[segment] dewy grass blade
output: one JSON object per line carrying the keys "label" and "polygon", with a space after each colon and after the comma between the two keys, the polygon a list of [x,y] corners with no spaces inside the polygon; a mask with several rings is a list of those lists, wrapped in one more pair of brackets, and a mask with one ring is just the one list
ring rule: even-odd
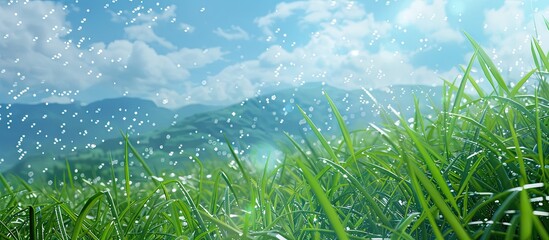
{"label": "dewy grass blade", "polygon": [[125,138],[124,145],[124,172],[125,186],[125,190],[127,202],[127,206],[130,206],[131,204],[130,180],[129,163],[129,153],[128,149],[129,145],[128,135],[127,134],[123,137]]}
{"label": "dewy grass blade", "polygon": [[[339,111],[335,105],[332,100],[326,92],[324,92],[324,94],[337,121],[341,132],[350,154],[351,155],[352,163],[346,163],[347,167],[350,164],[354,163],[356,166],[356,158],[354,149],[353,144],[350,137],[349,132],[343,119]],[[338,161],[336,160],[334,159],[334,161]]]}
{"label": "dewy grass blade", "polygon": [[107,202],[109,207],[110,208],[114,223],[115,228],[118,238],[118,239],[122,239],[123,230],[122,226],[120,222],[120,217],[117,211],[116,205],[112,196],[109,191],[104,191],[106,192],[103,192],[106,197]]}
{"label": "dewy grass blade", "polygon": [[[151,210],[147,212],[147,216],[149,216],[150,217],[144,219],[144,223],[141,225],[139,230],[144,239],[148,238],[149,234],[153,233],[155,228],[157,228],[158,219],[160,219],[164,209],[164,207],[167,207],[169,205],[173,205],[174,202],[179,201],[178,199],[169,199],[171,200],[161,201],[156,204],[154,204]],[[194,222],[192,221],[188,221],[189,227],[190,228],[194,230]],[[168,217],[166,220],[162,219],[167,222],[169,221],[172,222],[172,221],[173,220]]]}
{"label": "dewy grass blade", "polygon": [[520,171],[520,175],[522,183],[521,185],[527,184],[529,182],[525,164],[521,147],[520,148],[519,138],[517,135],[515,128],[513,109],[509,109],[509,110],[506,117],[508,122],[508,126],[515,149],[516,157],[516,161],[518,161]]}
{"label": "dewy grass blade", "polygon": [[[475,50],[478,54],[478,59],[481,66],[482,67],[486,77],[490,82],[497,92],[496,86],[501,88],[507,95],[510,92],[503,78],[499,72],[497,68],[493,62],[482,48],[468,33],[464,32],[464,33],[472,45]],[[492,75],[498,84],[496,85],[492,81],[491,77]]]}
{"label": "dewy grass blade", "polygon": [[542,223],[536,215],[534,215],[533,221],[535,229],[536,229],[540,239],[549,239],[549,232],[547,232],[546,226]]}
{"label": "dewy grass blade", "polygon": [[373,211],[385,226],[391,227],[390,220],[382,210],[379,206],[382,203],[374,201],[374,199],[356,178],[342,166],[332,161],[327,159],[322,159],[337,171],[343,174],[344,178],[364,196],[369,205],[368,206],[372,208]]}
{"label": "dewy grass blade", "polygon": [[[494,145],[499,149],[507,151],[507,147],[491,130],[487,129],[484,125],[473,119],[469,117],[462,115],[455,114],[454,116],[458,117],[471,123],[482,130],[483,134],[485,134],[485,141],[481,141],[481,144],[490,144],[488,145],[483,145],[490,150],[495,153],[499,152],[490,145]],[[512,182],[509,178],[503,167],[496,167],[496,173],[505,190],[513,187]],[[502,163],[498,160],[494,158],[487,158],[494,166],[500,166]],[[511,154],[511,152],[504,152],[507,154]]]}
{"label": "dewy grass blade", "polygon": [[[4,229],[5,229],[7,235],[0,235],[2,237],[5,239],[11,239],[19,240],[19,233],[12,231],[17,229],[12,229],[8,226],[2,221],[0,221],[0,226]],[[0,234],[4,234],[3,230]],[[11,238],[10,237],[11,235]]]}
{"label": "dewy grass blade", "polygon": [[459,220],[453,213],[449,206],[446,204],[445,199],[442,195],[440,195],[437,189],[431,182],[428,177],[423,174],[416,166],[412,165],[412,169],[415,173],[415,177],[421,182],[421,184],[425,189],[431,198],[434,203],[439,209],[441,213],[452,228],[459,239],[470,239],[470,237],[465,229],[464,229]]}
{"label": "dewy grass blade", "polygon": [[240,201],[233,186],[232,182],[229,178],[227,174],[224,171],[220,171],[220,175],[223,179],[229,188],[230,191],[233,195],[235,199],[237,207],[241,206]]}
{"label": "dewy grass blade", "polygon": [[[170,182],[166,182],[166,184],[173,182],[175,182],[182,192],[185,199],[189,208],[190,208],[194,218],[197,220],[199,228],[204,232],[205,232],[209,231],[205,223],[197,206],[194,202],[192,198],[182,183],[178,181],[168,181]],[[211,239],[211,237],[209,234],[205,236],[207,239]]]}
{"label": "dewy grass blade", "polygon": [[413,119],[414,130],[423,133],[421,134],[425,134],[425,127],[424,118],[421,112],[420,107],[419,99],[415,96],[414,97],[414,121]]}
{"label": "dewy grass blade", "polygon": [[129,136],[123,135],[124,139],[124,140],[128,145],[129,150],[130,150],[133,155],[140,163],[147,174],[152,180],[155,184],[159,184],[159,181],[154,177],[155,175],[146,162],[141,156],[135,148],[131,143],[129,139]]}
{"label": "dewy grass blade", "polygon": [[264,169],[262,175],[260,183],[259,191],[259,197],[258,195],[260,205],[260,209],[259,211],[264,213],[264,217],[262,217],[263,221],[262,222],[262,229],[263,229],[272,222],[272,213],[269,200],[268,197],[267,188],[268,174],[270,155],[266,160],[263,169]]}
{"label": "dewy grass blade", "polygon": [[398,116],[400,120],[403,124],[401,125],[406,129],[407,135],[412,141],[415,145],[422,157],[429,170],[438,186],[455,211],[460,212],[454,197],[442,175],[440,169],[432,158],[427,148],[428,146],[423,143],[418,137],[416,133],[409,127],[401,116]]}
{"label": "dewy grass blade", "polygon": [[[110,239],[110,237],[112,232],[113,224],[115,223],[111,222],[103,229],[103,232],[101,236],[100,240],[106,240]],[[120,237],[119,239],[121,239]]]}
{"label": "dewy grass blade", "polygon": [[[493,223],[499,222],[499,220],[503,217],[505,213],[512,205],[516,203],[515,197],[516,198],[518,194],[519,193],[515,191],[510,194],[502,203],[497,209],[493,215],[491,219]],[[484,233],[481,238],[481,240],[484,240],[492,238],[491,237],[492,229],[496,226],[493,224],[491,224],[484,229]]]}
{"label": "dewy grass blade", "polygon": [[322,145],[333,161],[339,163],[339,161],[335,153],[332,148],[313,122],[305,112],[299,105],[298,108],[304,118]]}
{"label": "dewy grass blade", "polygon": [[[79,216],[75,214],[72,210],[66,203],[62,202],[51,195],[47,196],[59,205],[58,206],[68,215],[68,216],[71,220],[76,222]],[[97,240],[95,239],[99,239],[95,234],[95,233],[90,230],[89,225],[86,220],[86,218],[82,219],[82,224],[79,225],[81,229],[83,228],[88,236],[92,239]],[[73,235],[74,233],[74,227],[73,229]],[[90,199],[87,200],[90,201]]]}
{"label": "dewy grass blade", "polygon": [[79,214],[75,222],[71,239],[80,239],[80,234],[82,227],[83,229],[84,222],[87,216],[88,212],[90,212],[92,207],[99,201],[104,194],[105,193],[99,192],[94,195],[88,199]]}
{"label": "dewy grass blade", "polygon": [[69,164],[69,162],[66,158],[65,162],[67,173],[67,177],[71,188],[74,193],[75,190],[74,184],[73,182],[72,171]]}
{"label": "dewy grass blade", "polygon": [[[403,159],[407,164],[407,169],[410,176],[411,181],[413,189],[415,193],[416,198],[423,211],[422,215],[426,215],[431,225],[432,230],[434,234],[437,239],[444,239],[444,238],[434,216],[426,199],[417,177],[416,178],[415,171],[414,167],[415,163],[409,160],[407,156],[404,153]],[[417,221],[416,224],[420,224]]]}
{"label": "dewy grass blade", "polygon": [[217,210],[218,195],[219,189],[220,175],[222,174],[218,173],[214,181],[211,197],[210,195],[210,207],[209,211],[215,214]]}
{"label": "dewy grass blade", "polygon": [[338,215],[336,211],[333,207],[316,178],[311,174],[302,161],[297,157],[295,160],[298,167],[300,168],[305,179],[308,183],[314,193],[322,208],[324,210],[329,221],[338,238],[341,240],[345,240],[350,239],[345,231],[345,228],[341,222]]}
{"label": "dewy grass blade", "polygon": [[[505,238],[505,240],[511,240],[518,239],[519,236],[516,234],[516,230],[519,226],[520,224],[520,219],[519,215],[514,215],[511,219],[510,221],[510,225],[507,230]],[[482,238],[481,240],[483,240]]]}
{"label": "dewy grass blade", "polygon": [[[305,152],[293,138],[286,132],[284,133],[289,140],[292,144],[299,152],[304,159],[306,160],[314,174],[317,174],[317,169],[315,168],[317,164],[316,164],[309,158]],[[318,157],[315,157],[315,159],[318,159]]]}
{"label": "dewy grass blade", "polygon": [[[204,171],[204,167],[201,160],[198,158],[194,156],[193,155],[193,160],[197,163],[199,167],[198,178],[198,192],[203,192],[203,185],[204,179],[203,181]],[[195,202],[200,203],[202,194],[197,194],[195,201]]]}
{"label": "dewy grass blade", "polygon": [[[224,230],[225,231],[229,232],[230,235],[234,237],[243,237],[243,235],[242,231],[220,220],[213,216],[204,209],[200,209],[202,210],[199,210],[200,214],[217,225],[219,228]],[[252,239],[251,237],[247,237],[248,239]]]}
{"label": "dewy grass blade", "polygon": [[539,60],[536,53],[536,49],[534,45],[534,41],[532,40],[530,45],[531,45],[530,49],[531,51],[531,55],[534,61],[534,63],[536,67],[535,69],[538,69],[536,70],[541,71],[541,68]]}
{"label": "dewy grass blade", "polygon": [[[214,223],[221,229],[222,229],[230,233],[230,235],[237,237],[243,237],[243,235],[242,231],[218,219],[213,216],[203,208],[200,211],[199,209],[200,214],[208,219]],[[253,238],[249,237],[249,236],[245,238],[251,239]]]}
{"label": "dewy grass blade", "polygon": [[537,70],[535,69],[532,70],[524,75],[516,84],[511,90],[510,97],[513,97],[518,94],[520,90],[524,85]]}
{"label": "dewy grass blade", "polygon": [[[467,78],[475,90],[476,94],[481,98],[485,97],[486,94],[485,94],[483,89],[482,89],[474,78],[469,74],[467,77]],[[461,65],[460,68],[464,73],[465,71],[465,70]]]}
{"label": "dewy grass blade", "polygon": [[549,71],[549,60],[547,56],[537,40],[538,39],[533,39],[533,44],[539,56],[539,58],[543,64],[543,69],[538,69],[541,71]]}
{"label": "dewy grass blade", "polygon": [[[408,216],[400,221],[395,230],[397,232],[404,235],[406,230],[414,220],[419,217],[420,213],[416,212],[409,214]],[[396,238],[391,238],[394,239]]]}
{"label": "dewy grass blade", "polygon": [[56,220],[58,229],[57,230],[60,234],[61,240],[69,240],[69,236],[68,236],[61,211],[59,204],[58,206],[55,206],[54,211],[56,216]]}
{"label": "dewy grass blade", "polygon": [[521,223],[520,230],[520,239],[532,239],[533,222],[533,218],[537,217],[533,215],[533,211],[528,194],[527,190],[525,189],[524,189],[520,191],[520,225]]}
{"label": "dewy grass blade", "polygon": [[[289,134],[285,133],[287,137],[293,145],[300,153],[310,166],[311,170],[315,173],[316,178],[316,179],[320,179],[320,177],[327,173],[331,168],[329,166],[325,167],[317,173],[315,172],[317,168],[315,168],[318,164],[313,162],[307,155],[299,145]],[[338,183],[339,183],[340,175],[338,172],[332,179],[332,182],[336,187]],[[329,189],[327,193],[330,195],[334,192],[333,191],[337,190],[337,187]]]}
{"label": "dewy grass blade", "polygon": [[[535,110],[533,114],[532,111],[528,110],[524,105],[512,99],[503,97],[493,96],[491,97],[487,97],[487,99],[495,99],[499,101],[507,103],[512,107],[520,112],[521,116],[524,116],[529,119],[536,119]],[[541,130],[544,132],[549,132],[549,127],[548,127],[544,125],[540,125]],[[538,99],[539,101],[539,98],[535,98]]]}
{"label": "dewy grass blade", "polygon": [[[128,219],[127,222],[132,223],[136,221],[143,213],[143,210],[148,202],[150,201],[153,196],[157,195],[157,193],[155,193],[163,187],[161,186],[155,186],[157,187],[150,191],[149,195],[148,195],[139,201],[136,201],[133,203],[131,208],[125,208],[120,214],[120,218],[118,219],[126,219],[126,215],[130,214],[130,209],[133,213],[133,215],[129,217],[129,221]],[[130,224],[125,230],[124,236],[128,235],[128,234],[132,229],[136,225]]]}
{"label": "dewy grass blade", "polygon": [[5,190],[9,195],[13,195],[14,193],[12,189],[12,187],[7,181],[1,172],[0,173],[0,182],[2,182],[2,186],[3,184]]}
{"label": "dewy grass blade", "polygon": [[25,191],[32,192],[33,192],[33,188],[23,179],[19,177],[17,177],[18,182],[27,190]]}
{"label": "dewy grass blade", "polygon": [[[535,113],[536,137],[536,142],[537,146],[543,146],[543,139],[541,125],[540,110],[538,94],[537,88],[535,91],[534,109]],[[543,147],[538,147],[537,152],[538,158],[538,162],[540,165],[540,169],[545,169],[546,169],[544,153],[544,151]],[[547,179],[545,170],[542,170],[541,173],[542,173],[542,177],[541,179],[545,182]]]}
{"label": "dewy grass blade", "polygon": [[116,174],[115,173],[113,161],[112,154],[109,154],[109,158],[111,165],[110,163],[111,183],[111,188],[113,191],[115,197],[119,196],[118,195],[118,191]]}
{"label": "dewy grass blade", "polygon": [[[466,83],[468,82],[468,78],[470,74],[474,61],[476,57],[477,53],[475,52],[471,58],[467,67],[464,73],[455,97],[454,102],[451,109],[451,113],[457,113],[457,111],[462,101],[465,89]],[[454,122],[451,126],[451,127],[456,124]],[[450,131],[451,135],[452,131]]]}
{"label": "dewy grass blade", "polygon": [[468,164],[466,169],[462,172],[462,177],[464,174],[465,175],[464,179],[463,176],[462,179],[460,183],[460,187],[456,195],[459,196],[469,187],[469,183],[474,177],[477,173],[477,170],[480,164],[484,162],[484,158],[479,158],[471,164],[470,160],[471,161],[473,161],[473,155],[471,155],[467,157],[467,162]]}
{"label": "dewy grass blade", "polygon": [[237,155],[232,145],[226,136],[225,137],[225,141],[228,147],[233,158],[236,162],[245,180],[250,186],[251,188],[251,184],[250,177],[247,171],[245,170],[240,158]]}

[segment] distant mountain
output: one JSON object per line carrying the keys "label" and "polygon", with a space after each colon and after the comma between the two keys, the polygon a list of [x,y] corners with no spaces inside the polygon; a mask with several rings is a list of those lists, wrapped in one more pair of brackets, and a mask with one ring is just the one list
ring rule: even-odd
{"label": "distant mountain", "polygon": [[[371,123],[381,122],[379,107],[393,108],[409,118],[413,116],[414,97],[420,100],[423,113],[433,113],[433,105],[440,105],[441,87],[413,86],[398,86],[382,89],[359,90],[347,91],[321,84],[307,84],[303,86],[277,91],[241,102],[224,108],[209,108],[213,111],[197,113],[202,107],[194,106],[179,110],[181,115],[195,111],[194,115],[176,119],[172,116],[162,119],[162,109],[139,109],[138,113],[158,111],[158,115],[145,114],[139,121],[145,120],[147,127],[153,123],[166,128],[134,134],[131,140],[133,144],[153,168],[171,168],[179,162],[198,156],[203,162],[213,158],[220,159],[227,159],[231,157],[225,142],[225,136],[240,154],[248,158],[265,158],[283,147],[282,142],[287,143],[287,139],[283,133],[287,132],[300,140],[312,134],[297,107],[299,106],[309,115],[329,141],[339,134],[337,123],[323,93],[328,93],[333,100],[351,130],[365,128]],[[97,144],[93,150],[86,149],[69,153],[63,152],[50,156],[50,159],[67,159],[71,161],[71,166],[82,169],[91,166],[102,166],[111,160],[120,163],[123,155],[123,143],[115,132],[112,138]],[[15,167],[13,171],[24,173],[29,165],[41,169],[46,168],[48,162],[31,158]],[[101,109],[102,114],[111,115],[119,108]],[[153,107],[146,103],[142,105],[134,105],[132,109],[145,106]],[[137,110],[128,110],[129,117]]]}
{"label": "distant mountain", "polygon": [[[202,158],[225,157],[227,148],[224,144],[225,135],[239,151],[246,153],[263,152],[261,148],[274,149],[277,145],[277,141],[286,141],[284,132],[300,137],[309,134],[309,128],[297,108],[299,106],[308,113],[317,126],[329,137],[339,134],[339,128],[323,93],[328,93],[339,109],[350,129],[359,129],[381,120],[378,109],[369,95],[363,90],[347,91],[321,84],[308,84],[300,87],[282,90],[255,98],[218,110],[189,117],[182,120],[162,131],[136,139],[143,145],[151,149],[158,149],[161,145],[164,152],[182,153],[183,156],[194,155]],[[424,113],[432,112],[431,105],[437,94],[441,93],[440,88],[421,86],[397,86],[386,89],[377,89],[369,91],[372,97],[382,106],[394,108],[405,116],[412,117],[413,113],[414,96],[421,100]],[[110,146],[117,145],[107,142],[105,144]]]}
{"label": "distant mountain", "polygon": [[0,169],[4,169],[31,156],[45,156],[66,155],[70,153],[91,148],[108,139],[120,137],[120,130],[137,136],[166,128],[180,119],[199,113],[216,109],[217,107],[202,105],[191,105],[174,111],[156,106],[152,101],[135,98],[123,97],[103,100],[84,105],[78,103],[66,104],[0,104],[0,162]]}
{"label": "distant mountain", "polygon": [[202,113],[214,111],[226,107],[224,106],[216,106],[200,104],[190,104],[192,105],[187,105],[183,107],[176,110],[175,111],[175,112],[178,116],[179,120],[180,119],[200,113]]}

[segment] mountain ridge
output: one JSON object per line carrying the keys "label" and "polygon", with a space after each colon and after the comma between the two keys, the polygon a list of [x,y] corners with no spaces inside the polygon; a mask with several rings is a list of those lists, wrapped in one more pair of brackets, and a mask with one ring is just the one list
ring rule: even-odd
{"label": "mountain ridge", "polygon": [[0,132],[3,136],[0,140],[0,165],[5,169],[30,155],[41,155],[51,152],[69,153],[73,151],[95,145],[107,139],[119,137],[119,130],[138,134],[142,134],[165,128],[179,119],[198,113],[219,108],[207,105],[184,107],[172,110],[158,106],[152,101],[144,99],[128,97],[120,97],[99,100],[88,104],[83,104],[75,102],[65,104],[59,103],[33,103],[29,104],[15,103],[0,104]]}
{"label": "mountain ridge", "polygon": [[[322,84],[310,84],[277,91],[244,100],[236,104],[180,118],[172,118],[167,126],[147,132],[129,132],[132,143],[147,161],[156,168],[171,168],[178,162],[191,160],[195,157],[205,160],[213,158],[220,159],[230,159],[231,155],[225,142],[226,137],[242,157],[261,159],[281,146],[277,143],[286,141],[284,132],[301,139],[311,135],[310,129],[296,106],[302,107],[328,140],[340,133],[334,117],[323,93],[328,93],[343,116],[350,130],[365,128],[371,123],[380,123],[380,112],[370,95],[377,99],[377,104],[398,109],[400,104],[403,115],[412,116],[414,95],[424,95],[426,99],[443,92],[437,87],[403,85],[382,89],[371,89],[368,94],[363,90],[353,90],[349,91]],[[72,165],[78,168],[84,168],[88,165],[102,165],[112,156],[115,162],[120,162],[123,151],[123,143],[119,132],[114,138],[106,139],[89,148],[63,154],[49,155],[49,159],[70,159]],[[15,172],[26,172],[28,164],[41,169],[47,168],[38,160],[33,158],[14,167]],[[426,106],[423,111],[431,111],[432,107]]]}

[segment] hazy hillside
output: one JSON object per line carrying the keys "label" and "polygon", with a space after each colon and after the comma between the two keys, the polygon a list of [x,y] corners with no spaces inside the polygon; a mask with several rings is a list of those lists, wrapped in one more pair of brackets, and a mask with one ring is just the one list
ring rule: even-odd
{"label": "hazy hillside", "polygon": [[76,151],[90,148],[99,144],[107,139],[119,137],[121,131],[130,133],[136,136],[165,128],[185,117],[198,113],[215,109],[216,107],[201,105],[192,105],[175,110],[171,110],[156,106],[152,101],[123,97],[125,98],[107,99],[84,105],[79,103],[65,104],[0,104],[0,149],[0,158],[3,166],[8,166],[20,161],[24,162],[31,155],[43,155],[47,156],[68,154]]}
{"label": "hazy hillside", "polygon": [[[143,131],[131,130],[141,134],[132,134],[131,139],[134,145],[154,168],[170,168],[193,157],[197,157],[203,160],[214,158],[221,159],[230,157],[225,141],[225,136],[230,140],[236,151],[247,158],[261,161],[273,154],[287,142],[284,131],[300,139],[310,134],[310,130],[296,106],[303,108],[329,140],[339,132],[334,126],[334,119],[323,92],[327,92],[334,101],[351,129],[358,129],[366,127],[371,123],[379,121],[379,110],[372,97],[382,106],[396,109],[411,118],[415,95],[422,104],[423,112],[428,114],[432,110],[430,106],[441,92],[440,88],[421,86],[397,86],[385,89],[345,91],[337,88],[319,84],[308,84],[300,87],[282,90],[250,99],[234,105],[207,112],[195,114],[185,118],[174,118],[174,114],[164,109],[156,109],[151,103],[128,99],[126,120],[140,107],[138,114],[144,114],[146,118],[141,118],[145,126]],[[121,162],[124,148],[118,130],[113,128],[109,136],[115,137],[96,144],[93,150],[85,149],[72,152],[64,152],[34,157],[28,157],[14,168],[16,172],[25,173],[31,168],[36,170],[53,169],[56,164],[60,167],[67,158],[76,168],[85,169],[91,166],[103,166],[113,160],[116,164]],[[103,114],[104,118],[112,116],[117,110],[102,109],[98,117]],[[89,122],[88,126],[98,125]],[[196,106],[190,109],[202,109]],[[94,105],[94,109],[101,108]]]}

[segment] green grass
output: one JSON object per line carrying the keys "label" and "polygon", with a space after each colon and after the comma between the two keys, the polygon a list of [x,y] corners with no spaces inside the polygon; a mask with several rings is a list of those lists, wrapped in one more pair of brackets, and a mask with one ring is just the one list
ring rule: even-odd
{"label": "green grass", "polygon": [[[303,146],[289,135],[286,143],[279,146],[285,153],[284,159],[271,168],[268,160],[263,168],[258,168],[237,154],[226,139],[234,161],[230,163],[196,159],[181,170],[159,173],[150,168],[125,134],[123,169],[111,168],[111,179],[87,180],[75,178],[67,160],[65,174],[51,184],[41,183],[28,184],[16,176],[0,176],[0,239],[313,239],[352,239],[375,238],[408,239],[486,239],[499,238],[514,239],[549,238],[549,166],[549,85],[545,79],[549,70],[549,59],[537,41],[533,39],[531,49],[536,67],[514,85],[508,85],[488,56],[471,37],[467,35],[475,51],[470,63],[463,71],[463,78],[445,82],[442,105],[434,118],[426,118],[419,109],[422,99],[416,99],[414,116],[403,116],[394,109],[380,108],[385,123],[350,132],[333,101],[325,94],[334,116],[333,126],[340,126],[341,138],[333,140],[326,139],[305,112],[299,108],[314,135],[313,143]],[[478,86],[471,70],[475,65],[481,68],[492,89],[486,90]],[[138,161],[143,171],[142,176],[134,176],[129,165],[131,156]]]}

